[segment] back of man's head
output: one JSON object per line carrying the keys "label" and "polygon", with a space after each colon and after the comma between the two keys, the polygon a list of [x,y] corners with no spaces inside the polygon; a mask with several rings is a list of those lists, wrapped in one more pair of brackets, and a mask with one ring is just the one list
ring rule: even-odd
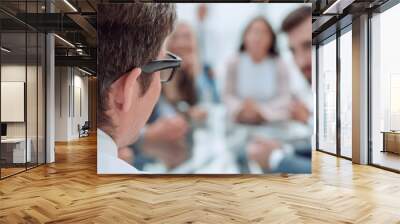
{"label": "back of man's head", "polygon": [[303,6],[299,8],[290,13],[284,20],[282,24],[282,28],[281,28],[283,31],[288,33],[289,32],[301,24],[307,19],[311,16],[311,7],[307,6]]}
{"label": "back of man's head", "polygon": [[[166,38],[173,28],[176,16],[175,8],[175,4],[137,3],[126,3],[122,4],[98,4],[98,52],[97,56],[98,68],[98,121],[99,125],[109,124],[109,119],[104,113],[108,108],[108,92],[112,83],[120,78],[129,70],[135,68],[139,68],[152,60],[156,59]],[[145,94],[152,80],[152,75],[141,75],[137,78],[141,88],[142,95]]]}

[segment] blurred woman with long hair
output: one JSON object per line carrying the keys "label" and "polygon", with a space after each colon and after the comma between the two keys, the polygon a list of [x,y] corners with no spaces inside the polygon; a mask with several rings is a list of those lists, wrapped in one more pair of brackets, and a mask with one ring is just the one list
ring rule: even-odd
{"label": "blurred woman with long hair", "polygon": [[287,107],[290,101],[290,92],[288,72],[283,61],[279,56],[277,49],[276,36],[269,22],[263,17],[256,17],[246,26],[242,39],[242,43],[239,50],[239,54],[232,59],[228,65],[224,94],[224,100],[228,107],[228,111],[235,122],[249,124],[259,124],[284,120],[289,119],[290,115]]}

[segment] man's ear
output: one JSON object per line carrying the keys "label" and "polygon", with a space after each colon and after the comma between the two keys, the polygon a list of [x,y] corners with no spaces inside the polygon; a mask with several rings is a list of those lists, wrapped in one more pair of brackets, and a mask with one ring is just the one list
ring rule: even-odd
{"label": "man's ear", "polygon": [[[136,87],[135,83],[136,83],[138,78],[141,73],[141,69],[139,68],[133,68],[124,78],[120,86],[122,88],[121,91],[122,95],[120,103],[121,109],[123,112],[127,112],[131,109],[133,101],[135,97],[135,87]],[[137,89],[136,92],[140,92]]]}

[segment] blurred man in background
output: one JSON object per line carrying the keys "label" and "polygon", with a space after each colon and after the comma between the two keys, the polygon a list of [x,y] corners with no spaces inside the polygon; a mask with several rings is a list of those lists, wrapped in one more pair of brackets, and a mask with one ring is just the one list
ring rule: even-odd
{"label": "blurred man in background", "polygon": [[305,6],[298,9],[291,13],[284,21],[282,26],[282,30],[287,33],[289,41],[290,48],[293,54],[296,63],[309,85],[308,91],[300,93],[295,93],[298,97],[293,103],[291,111],[293,119],[301,121],[305,123],[312,123],[313,100],[311,91],[312,73],[312,61],[311,57],[312,51],[312,43],[311,30],[312,26],[311,19],[311,9]]}

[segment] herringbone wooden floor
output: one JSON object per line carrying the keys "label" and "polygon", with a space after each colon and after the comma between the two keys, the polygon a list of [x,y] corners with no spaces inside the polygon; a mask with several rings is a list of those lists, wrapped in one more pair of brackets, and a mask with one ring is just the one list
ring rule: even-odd
{"label": "herringbone wooden floor", "polygon": [[164,223],[373,223],[400,223],[400,175],[368,166],[353,165],[348,161],[317,152],[313,156],[313,175],[269,176],[149,176],[97,176],[96,171],[96,140],[92,137],[80,141],[57,145],[56,163],[40,167],[7,179],[0,181],[0,223]]}

